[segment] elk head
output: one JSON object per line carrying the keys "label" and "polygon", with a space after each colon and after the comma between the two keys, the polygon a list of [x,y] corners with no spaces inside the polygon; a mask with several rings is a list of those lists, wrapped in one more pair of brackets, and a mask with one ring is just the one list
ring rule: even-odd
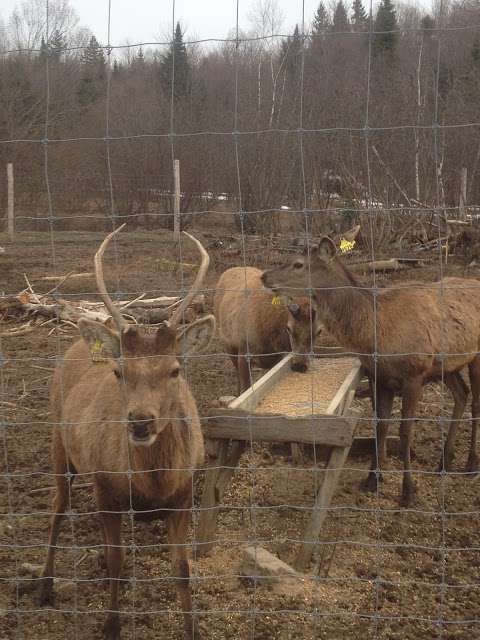
{"label": "elk head", "polygon": [[78,324],[81,335],[95,357],[110,368],[106,375],[111,376],[111,388],[120,387],[123,399],[130,443],[136,446],[152,446],[163,429],[179,416],[178,411],[185,388],[185,383],[181,377],[179,357],[204,350],[210,342],[215,328],[215,318],[211,315],[199,319],[184,328],[179,328],[183,313],[197,293],[208,269],[209,261],[208,255],[201,243],[192,236],[185,234],[197,245],[202,257],[201,265],[194,283],[168,323],[161,324],[154,335],[143,335],[138,328],[126,322],[108,295],[103,278],[102,257],[106,247],[111,239],[124,225],[104,239],[95,257],[95,270],[98,290],[116,326],[114,330],[96,321],[81,319]]}
{"label": "elk head", "polygon": [[329,237],[325,236],[320,241],[318,245],[311,245],[306,248],[303,254],[293,257],[281,266],[265,271],[262,275],[262,282],[265,287],[278,294],[289,296],[312,294],[312,289],[333,289],[337,287],[355,284],[352,277],[337,257],[335,244]]}
{"label": "elk head", "polygon": [[296,302],[292,301],[288,302],[287,306],[288,312],[287,331],[289,335],[291,350],[294,355],[291,364],[291,369],[295,371],[305,373],[308,368],[307,354],[311,352],[313,348],[313,344],[317,335],[321,332],[322,326],[317,319],[317,313],[315,308],[309,299]]}

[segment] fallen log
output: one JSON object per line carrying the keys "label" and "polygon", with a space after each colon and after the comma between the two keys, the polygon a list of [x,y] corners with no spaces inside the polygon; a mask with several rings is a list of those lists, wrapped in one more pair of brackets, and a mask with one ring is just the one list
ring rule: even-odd
{"label": "fallen log", "polygon": [[[42,301],[34,301],[32,296],[24,294],[17,296],[7,296],[0,299],[0,310],[10,314],[41,316],[49,319],[54,318],[70,322],[76,322],[82,317],[105,323],[111,315],[106,312],[103,302],[79,301],[74,303],[61,299],[54,302]],[[133,318],[137,322],[145,324],[156,324],[168,319],[172,311],[181,301],[181,297],[162,296],[158,298],[144,299],[137,298],[133,301],[120,301],[118,305],[122,313]],[[186,320],[191,321],[198,314],[203,312],[205,301],[204,295],[200,294],[195,297],[191,303],[186,315]]]}

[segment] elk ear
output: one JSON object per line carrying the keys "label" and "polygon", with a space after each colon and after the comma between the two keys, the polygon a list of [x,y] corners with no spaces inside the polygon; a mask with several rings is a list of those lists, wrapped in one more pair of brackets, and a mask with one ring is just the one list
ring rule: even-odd
{"label": "elk ear", "polygon": [[82,318],[78,322],[78,328],[82,337],[87,344],[91,352],[93,361],[101,362],[107,359],[120,357],[120,339],[118,334],[99,322]]}
{"label": "elk ear", "polygon": [[301,314],[301,309],[299,304],[292,302],[286,305],[289,311],[293,318],[298,320],[300,318]]}
{"label": "elk ear", "polygon": [[177,352],[180,356],[203,351],[208,347],[215,332],[215,319],[213,315],[208,315],[191,323],[184,329],[179,331],[177,335]]}
{"label": "elk ear", "polygon": [[324,236],[319,243],[317,252],[320,257],[329,260],[336,256],[336,247],[334,243],[330,237]]}

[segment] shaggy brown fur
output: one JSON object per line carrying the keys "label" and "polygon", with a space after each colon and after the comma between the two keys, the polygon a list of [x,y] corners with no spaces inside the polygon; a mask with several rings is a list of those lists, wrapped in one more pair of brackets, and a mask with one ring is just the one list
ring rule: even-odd
{"label": "shaggy brown fur", "polygon": [[185,623],[185,636],[188,640],[200,638],[192,612],[187,542],[192,503],[193,472],[204,460],[204,443],[195,401],[180,371],[177,352],[181,347],[182,355],[205,348],[209,343],[215,324],[213,316],[207,316],[179,331],[179,318],[198,288],[208,266],[208,256],[198,241],[194,239],[202,255],[202,262],[194,284],[167,326],[161,326],[153,336],[141,335],[137,329],[126,324],[106,293],[101,266],[101,257],[108,242],[118,229],[105,239],[95,257],[98,288],[118,328],[114,331],[95,321],[81,319],[78,324],[82,338],[70,347],[53,377],[51,392],[51,413],[54,424],[53,443],[53,470],[56,476],[56,488],[47,557],[41,580],[41,604],[51,603],[54,571],[54,557],[61,521],[69,505],[68,474],[93,474],[97,508],[101,515],[110,588],[110,605],[104,628],[105,637],[111,640],[120,639],[120,618],[118,610],[119,579],[123,561],[121,534],[122,512],[132,509],[147,519],[165,518],[171,552],[172,566]]}
{"label": "shaggy brown fur", "polygon": [[217,283],[214,299],[214,311],[221,338],[237,371],[240,393],[250,386],[250,369],[246,354],[251,354],[251,362],[264,369],[268,369],[275,365],[285,353],[293,351],[292,369],[299,371],[306,371],[308,364],[307,354],[312,352],[315,339],[321,328],[316,318],[316,312],[308,298],[302,298],[288,304],[272,305],[272,295],[263,286],[261,280],[262,271],[252,267],[234,267],[224,272]]}
{"label": "shaggy brown fur", "polygon": [[[378,427],[378,462],[375,454],[371,470],[383,466],[386,454],[385,446],[388,424],[395,392],[402,395],[402,414],[401,439],[404,461],[403,501],[408,505],[414,492],[410,469],[410,453],[411,431],[423,385],[428,381],[443,378],[454,397],[455,405],[444,453],[445,465],[448,469],[452,461],[455,432],[465,407],[468,390],[459,372],[468,364],[472,391],[472,436],[468,467],[472,471],[477,469],[476,441],[477,425],[480,414],[480,360],[478,356],[480,332],[480,281],[455,278],[448,278],[436,283],[416,283],[410,286],[402,285],[374,292],[363,288],[337,257],[334,243],[328,238],[323,238],[318,248],[310,248],[310,256],[297,256],[280,267],[264,272],[262,282],[272,290],[290,295],[312,289],[320,318],[326,328],[347,349],[358,354],[365,369],[376,384]],[[369,484],[373,489],[377,474],[371,473]]]}

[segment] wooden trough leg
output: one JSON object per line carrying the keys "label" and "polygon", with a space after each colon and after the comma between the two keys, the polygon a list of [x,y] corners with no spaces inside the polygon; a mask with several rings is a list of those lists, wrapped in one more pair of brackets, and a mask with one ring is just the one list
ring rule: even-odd
{"label": "wooden trough leg", "polygon": [[350,446],[346,447],[334,447],[331,451],[325,471],[325,476],[322,484],[318,492],[311,517],[306,529],[304,537],[304,541],[296,558],[294,566],[297,571],[304,572],[308,570],[315,544],[319,537],[320,531],[328,512],[328,510],[342,470],[348,456]]}
{"label": "wooden trough leg", "polygon": [[204,556],[213,548],[215,541],[216,524],[220,503],[237,466],[241,456],[245,449],[246,443],[242,441],[221,440],[219,444],[217,457],[212,466],[214,467],[207,470],[201,504],[201,511],[196,536],[196,556]]}

